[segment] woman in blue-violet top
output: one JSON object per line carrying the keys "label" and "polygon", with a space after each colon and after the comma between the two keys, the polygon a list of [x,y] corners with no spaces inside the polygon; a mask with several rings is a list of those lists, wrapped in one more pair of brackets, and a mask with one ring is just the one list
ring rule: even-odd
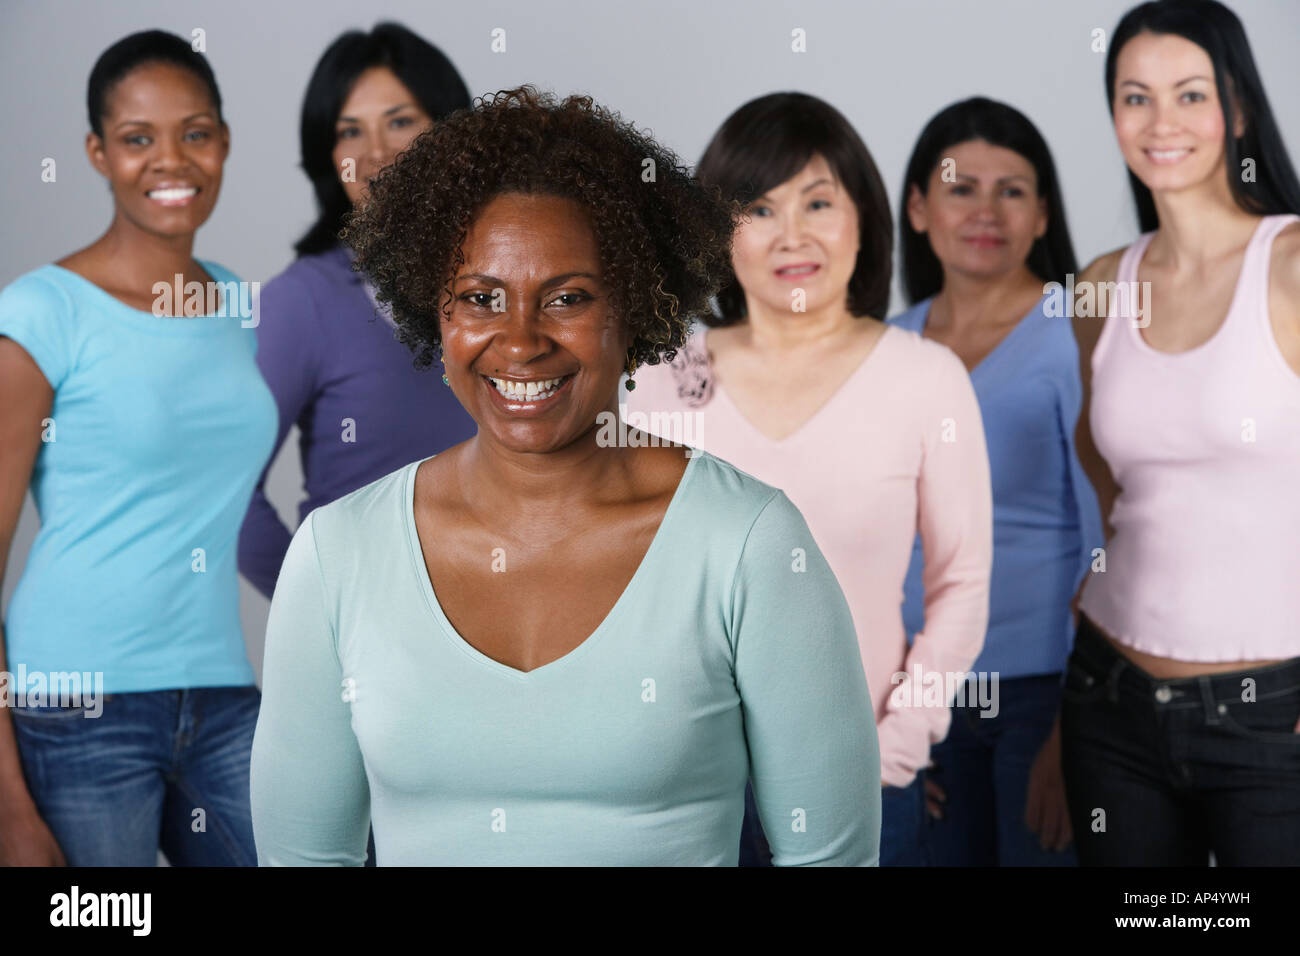
{"label": "woman in blue-violet top", "polygon": [[423,134],[373,182],[369,200],[344,233],[423,368],[441,354],[449,387],[478,425],[477,436],[314,510],[296,532],[279,575],[268,624],[263,707],[253,748],[251,805],[260,864],[362,865],[371,822],[378,864],[736,865],[748,777],[778,865],[877,864],[880,828],[880,772],[873,714],[848,604],[800,514],[783,494],[709,455],[615,436],[620,376],[671,357],[723,278],[736,210],[693,180],[670,152],[587,98],[554,99],[523,86],[457,112]]}

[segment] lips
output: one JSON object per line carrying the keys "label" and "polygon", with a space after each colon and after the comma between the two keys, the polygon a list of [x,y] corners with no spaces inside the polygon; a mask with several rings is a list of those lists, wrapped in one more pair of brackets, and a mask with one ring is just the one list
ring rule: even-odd
{"label": "lips", "polygon": [[1005,245],[1007,240],[997,236],[983,235],[985,236],[973,236],[965,238],[964,241],[981,248],[992,248]]}
{"label": "lips", "polygon": [[1144,154],[1154,165],[1171,165],[1180,162],[1192,152],[1192,148],[1165,149],[1143,149]]}
{"label": "lips", "polygon": [[481,376],[490,397],[498,407],[512,414],[530,415],[544,412],[558,402],[561,396],[568,391],[575,374],[543,379],[518,380]]}
{"label": "lips", "polygon": [[146,195],[150,200],[165,206],[184,206],[191,202],[201,190],[197,187],[190,185],[171,185],[158,187],[148,191]]}
{"label": "lips", "polygon": [[819,264],[808,262],[801,262],[779,267],[773,271],[776,278],[789,280],[806,278],[818,272],[821,268]]}

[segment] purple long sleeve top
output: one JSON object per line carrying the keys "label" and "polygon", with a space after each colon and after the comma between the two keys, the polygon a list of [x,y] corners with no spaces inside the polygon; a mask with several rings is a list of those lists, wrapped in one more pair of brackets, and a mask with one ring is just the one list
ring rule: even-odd
{"label": "purple long sleeve top", "polygon": [[292,536],[265,495],[266,474],[292,424],[300,426],[300,453],[307,497],[298,505],[300,522],[314,509],[335,500],[414,461],[433,455],[474,435],[477,426],[441,380],[441,367],[415,371],[411,352],[395,338],[395,329],[385,315],[379,313],[362,277],[352,270],[347,248],[338,246],[324,253],[300,257],[261,289],[256,361],[278,407],[278,429],[274,447],[257,485],[239,535],[238,570],[269,599]]}

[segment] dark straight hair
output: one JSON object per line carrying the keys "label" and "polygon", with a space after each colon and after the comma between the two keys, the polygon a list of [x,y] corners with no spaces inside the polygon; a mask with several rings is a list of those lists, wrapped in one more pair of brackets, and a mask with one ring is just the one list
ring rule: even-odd
{"label": "dark straight hair", "polygon": [[911,186],[916,186],[924,196],[928,191],[930,178],[945,153],[960,144],[978,140],[1010,150],[1025,158],[1035,169],[1038,197],[1047,203],[1048,229],[1032,246],[1024,264],[1044,282],[1064,282],[1066,274],[1077,272],[1077,262],[1070,237],[1058,177],[1049,148],[1037,128],[1025,115],[1008,105],[982,97],[975,97],[948,106],[931,119],[919,136],[908,164],[902,191],[899,221],[903,286],[910,305],[935,295],[943,286],[943,270],[927,235],[914,230],[906,213]]}
{"label": "dark straight hair", "polygon": [[384,21],[368,33],[355,30],[340,35],[321,56],[309,82],[303,102],[300,126],[301,166],[312,183],[318,207],[318,219],[294,246],[299,256],[323,252],[337,245],[344,218],[352,208],[333,162],[337,119],[358,77],[366,70],[375,67],[388,67],[435,122],[471,104],[468,89],[452,62],[437,48],[400,24]]}
{"label": "dark straight hair", "polygon": [[[892,269],[892,218],[884,186],[870,152],[846,118],[830,104],[810,95],[794,92],[773,93],[750,101],[731,114],[714,135],[697,167],[697,177],[704,183],[718,187],[725,198],[745,205],[799,173],[815,155],[823,156],[856,205],[860,227],[860,248],[848,288],[848,309],[853,315],[883,318],[888,307]],[[717,298],[719,316],[705,316],[706,325],[723,326],[739,322],[746,317],[745,297],[732,271]]]}
{"label": "dark straight hair", "polygon": [[158,63],[171,65],[189,71],[203,83],[213,103],[218,121],[224,123],[221,98],[213,72],[205,57],[191,47],[191,43],[176,35],[158,30],[149,30],[131,34],[116,42],[102,53],[92,68],[87,85],[87,107],[90,126],[96,135],[103,139],[103,119],[107,110],[107,100],[114,86],[138,67]]}
{"label": "dark straight hair", "polygon": [[[1113,32],[1106,60],[1105,84],[1109,110],[1114,114],[1117,59],[1125,44],[1142,32],[1183,37],[1203,49],[1212,62],[1225,125],[1225,162],[1229,188],[1239,208],[1256,215],[1300,214],[1300,185],[1272,113],[1241,21],[1230,9],[1215,0],[1157,0],[1139,5],[1126,13]],[[1150,191],[1130,169],[1129,178],[1142,232],[1155,231],[1159,224],[1155,205]],[[1244,159],[1254,160],[1254,182],[1244,182],[1240,170]],[[1238,106],[1244,122],[1244,135],[1234,136]]]}

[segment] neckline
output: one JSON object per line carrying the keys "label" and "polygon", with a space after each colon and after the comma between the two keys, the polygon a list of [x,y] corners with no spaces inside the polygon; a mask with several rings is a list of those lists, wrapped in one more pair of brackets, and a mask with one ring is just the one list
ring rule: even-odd
{"label": "neckline", "polygon": [[[1008,345],[1027,324],[1029,319],[1042,308],[1044,297],[1040,297],[1035,303],[976,365],[968,371],[968,376],[973,380],[991,365],[994,358],[1005,352]],[[934,299],[932,295],[924,304],[924,310],[921,315],[920,326],[918,333],[923,338]],[[933,339],[927,340],[939,345],[944,344]]]}
{"label": "neckline", "polygon": [[[1193,347],[1175,352],[1168,352],[1156,348],[1146,341],[1141,330],[1130,316],[1125,321],[1129,328],[1131,336],[1141,350],[1160,359],[1176,361],[1207,351],[1212,345],[1224,337],[1226,328],[1237,310],[1244,289],[1247,270],[1261,230],[1269,217],[1260,218],[1245,249],[1231,298],[1226,312],[1215,330],[1209,338]],[[1127,273],[1132,276],[1127,281],[1137,284],[1141,263],[1157,231],[1153,231],[1142,236],[1135,245],[1132,264]]]}
{"label": "neckline", "polygon": [[[713,392],[725,401],[741,422],[763,441],[774,447],[781,447],[792,443],[804,433],[850,390],[855,381],[872,362],[874,358],[882,349],[886,338],[898,331],[887,323],[883,323],[883,331],[869,352],[827,399],[792,432],[779,439],[768,436],[741,411],[718,378],[713,377]],[[699,341],[707,361],[708,356],[707,343],[708,331],[706,327]],[[711,376],[712,362],[708,361]]]}
{"label": "neckline", "polygon": [[[100,298],[112,304],[120,314],[130,317],[132,321],[156,331],[174,332],[178,334],[205,334],[222,329],[221,320],[230,318],[241,320],[241,316],[206,314],[199,316],[160,316],[136,308],[124,302],[81,274],[55,263],[49,263],[47,267],[61,275],[71,277],[75,282],[92,291]],[[204,268],[216,283],[239,282],[236,278],[223,279],[219,273],[223,271],[207,260],[196,259]],[[225,293],[222,289],[221,311],[228,311]]]}
{"label": "neckline", "polygon": [[645,554],[618,598],[595,629],[580,643],[563,655],[528,671],[523,671],[496,660],[480,651],[458,633],[446,615],[437,597],[425,562],[414,515],[414,483],[419,467],[434,456],[419,460],[408,466],[402,500],[408,540],[408,551],[428,607],[438,627],[451,644],[473,661],[502,676],[521,682],[534,681],[562,668],[589,651],[611,628],[631,599],[628,595],[635,591],[664,546],[665,532],[677,518],[686,489],[697,469],[697,462],[707,454],[698,451],[690,457]]}

